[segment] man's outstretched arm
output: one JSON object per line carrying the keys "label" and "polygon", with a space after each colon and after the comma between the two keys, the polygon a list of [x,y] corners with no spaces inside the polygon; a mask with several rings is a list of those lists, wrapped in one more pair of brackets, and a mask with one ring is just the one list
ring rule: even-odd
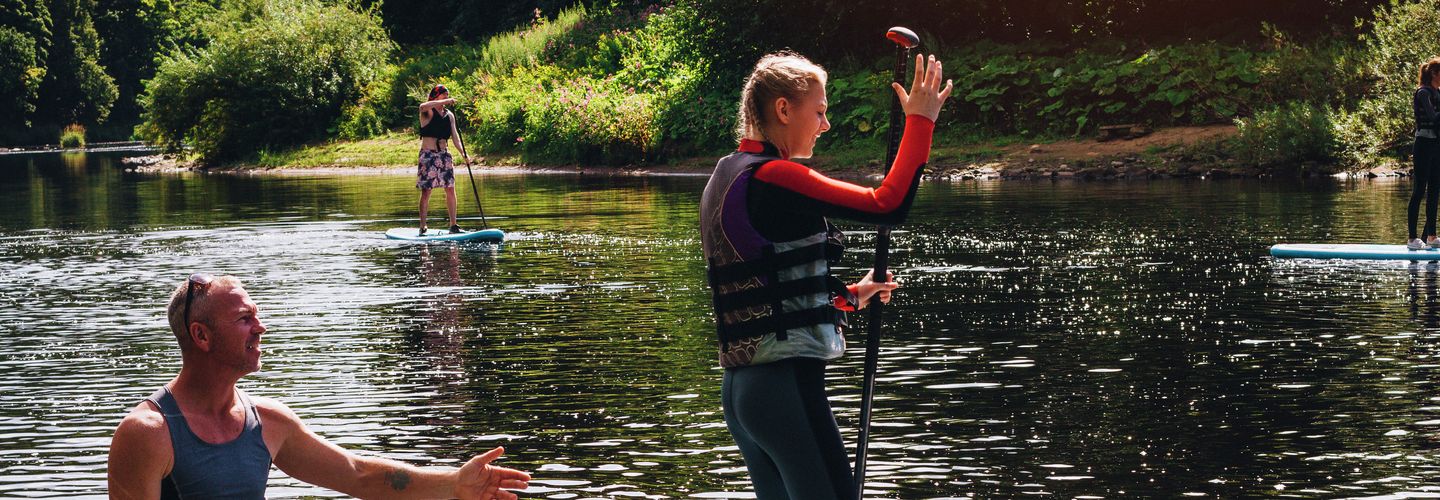
{"label": "man's outstretched arm", "polygon": [[447,467],[418,467],[394,460],[353,454],[317,435],[306,427],[295,414],[281,403],[263,398],[256,398],[262,413],[262,422],[267,426],[278,426],[282,434],[281,444],[275,454],[275,465],[291,476],[305,482],[336,490],[358,498],[385,498],[426,499],[435,498],[514,499],[518,497],[505,489],[522,489],[528,486],[529,475],[521,471],[489,465],[504,452],[499,447],[473,458],[459,469]]}

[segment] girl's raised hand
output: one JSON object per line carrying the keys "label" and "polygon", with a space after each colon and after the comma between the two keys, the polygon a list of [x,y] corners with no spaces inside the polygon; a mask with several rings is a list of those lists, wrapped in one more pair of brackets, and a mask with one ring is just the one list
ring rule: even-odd
{"label": "girl's raised hand", "polygon": [[942,65],[932,54],[928,58],[928,65],[924,55],[916,54],[915,72],[911,88],[908,93],[899,82],[892,82],[892,87],[895,91],[906,114],[924,116],[935,122],[944,102],[950,95],[953,88],[953,81],[946,80],[944,88],[940,87],[943,74]]}

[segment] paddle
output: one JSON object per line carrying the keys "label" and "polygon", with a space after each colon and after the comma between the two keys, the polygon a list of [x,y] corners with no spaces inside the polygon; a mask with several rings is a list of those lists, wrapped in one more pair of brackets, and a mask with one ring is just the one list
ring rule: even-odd
{"label": "paddle", "polygon": [[459,134],[458,127],[456,123],[456,139],[462,153],[466,166],[469,179],[472,186],[472,190],[482,221],[482,230],[488,228],[489,226],[485,216],[476,185],[473,176],[473,172],[471,169],[470,162],[463,143],[463,137]]}
{"label": "paddle", "polygon": [[[877,297],[868,306],[870,310],[867,327],[865,367],[859,433],[855,464],[855,484],[858,498],[863,496],[864,478],[875,380],[878,367],[879,343],[881,333],[883,304]],[[894,27],[887,31],[886,38],[896,44],[897,61],[893,73],[893,81],[904,85],[903,79],[906,72],[910,49],[918,46],[919,40],[915,32],[903,27]],[[903,125],[903,112],[898,95],[893,98],[890,115],[885,169],[887,176],[897,154]],[[888,281],[888,255],[890,240],[890,227],[881,225],[877,229],[875,262],[872,273],[873,279],[882,282]]]}

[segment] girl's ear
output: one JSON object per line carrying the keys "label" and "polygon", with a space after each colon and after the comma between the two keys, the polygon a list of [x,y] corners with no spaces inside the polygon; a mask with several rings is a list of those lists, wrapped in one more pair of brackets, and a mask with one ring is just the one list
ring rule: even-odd
{"label": "girl's ear", "polygon": [[788,125],[790,121],[789,111],[792,103],[786,97],[780,97],[775,101],[774,108],[774,114],[781,125]]}

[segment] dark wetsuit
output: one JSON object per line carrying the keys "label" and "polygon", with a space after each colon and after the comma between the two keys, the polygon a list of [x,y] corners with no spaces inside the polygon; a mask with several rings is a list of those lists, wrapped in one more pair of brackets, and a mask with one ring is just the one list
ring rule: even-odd
{"label": "dark wetsuit", "polygon": [[[826,395],[824,383],[825,354],[816,353],[814,357],[790,357],[777,361],[725,369],[721,400],[727,426],[741,451],[759,499],[854,499],[856,495],[850,462]],[[774,160],[757,167],[748,187],[747,212],[757,231],[770,241],[786,241],[825,231],[825,217],[836,217],[864,223],[894,225],[904,220],[911,206],[923,167],[928,158],[934,123],[926,117],[908,116],[905,132],[894,166],[879,188],[871,188],[830,179],[807,167],[787,160]],[[741,151],[758,152],[774,146],[742,140]],[[854,306],[837,297],[835,307],[853,311]]]}
{"label": "dark wetsuit", "polygon": [[1416,90],[1412,101],[1417,125],[1413,154],[1414,168],[1412,178],[1412,194],[1408,208],[1408,226],[1410,239],[1417,239],[1417,222],[1421,198],[1425,198],[1427,219],[1422,236],[1432,236],[1436,234],[1436,216],[1437,204],[1440,200],[1440,161],[1440,138],[1437,138],[1437,125],[1440,125],[1440,114],[1436,114],[1440,106],[1440,91],[1430,87],[1421,87]]}

